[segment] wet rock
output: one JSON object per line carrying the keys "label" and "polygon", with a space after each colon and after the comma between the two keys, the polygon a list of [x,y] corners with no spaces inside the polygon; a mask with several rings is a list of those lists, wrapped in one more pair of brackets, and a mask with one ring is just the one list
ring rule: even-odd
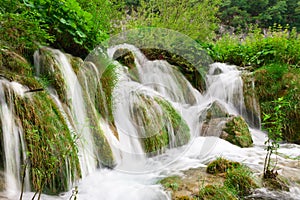
{"label": "wet rock", "polygon": [[257,98],[254,82],[254,78],[252,73],[250,74],[251,73],[245,74],[245,72],[242,76],[243,82],[243,92],[245,108],[245,115],[243,115],[245,119],[249,125],[256,128],[260,128],[261,124],[260,114],[261,114],[259,102],[258,97]]}
{"label": "wet rock", "polygon": [[227,170],[233,169],[241,166],[241,164],[237,162],[227,160],[222,158],[219,158],[213,161],[208,164],[206,172],[210,174],[218,174],[227,172]]}
{"label": "wet rock", "polygon": [[229,114],[224,106],[218,101],[214,101],[211,105],[207,110],[206,119],[207,120],[218,118],[228,117],[229,115]]}
{"label": "wet rock", "polygon": [[220,136],[222,139],[226,140],[231,143],[241,147],[250,147],[253,145],[253,141],[247,124],[244,119],[240,116],[236,116],[234,117],[228,118],[227,122],[226,122],[222,132]]}
{"label": "wet rock", "polygon": [[130,68],[131,69],[135,68],[134,56],[132,52],[127,49],[119,49],[114,53],[113,58],[114,59],[118,61],[122,64]]}

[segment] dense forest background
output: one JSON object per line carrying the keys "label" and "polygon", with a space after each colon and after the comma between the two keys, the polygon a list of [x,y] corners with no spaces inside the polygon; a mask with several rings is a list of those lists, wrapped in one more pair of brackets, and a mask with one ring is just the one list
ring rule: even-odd
{"label": "dense forest background", "polygon": [[257,93],[263,114],[272,114],[277,99],[282,96],[288,104],[284,109],[285,114],[283,130],[285,140],[300,143],[300,135],[298,127],[300,127],[300,99],[299,90],[300,40],[298,34],[300,27],[300,1],[294,0],[198,0],[171,0],[167,1],[153,0],[128,0],[124,1],[112,0],[2,0],[0,4],[0,39],[1,57],[4,50],[9,50],[17,53],[32,62],[34,51],[44,45],[54,47],[78,57],[85,58],[92,49],[112,35],[128,29],[146,27],[159,27],[173,29],[189,36],[197,41],[215,61],[225,62],[243,67],[253,72],[256,83]]}
{"label": "dense forest background", "polygon": [[1,26],[0,33],[1,45],[7,46],[25,54],[31,55],[32,51],[40,45],[50,45],[56,48],[62,49],[74,55],[83,57],[98,44],[109,37],[109,35],[117,33],[125,29],[148,26],[169,28],[183,33],[202,42],[211,41],[221,34],[227,33],[244,34],[252,30],[254,26],[266,30],[276,26],[290,30],[293,28],[300,30],[300,1],[294,0],[260,0],[256,1],[236,0],[172,0],[168,1],[148,0],[128,0],[124,1],[112,0],[94,0],[92,1],[84,0],[3,0],[0,3],[0,16]]}

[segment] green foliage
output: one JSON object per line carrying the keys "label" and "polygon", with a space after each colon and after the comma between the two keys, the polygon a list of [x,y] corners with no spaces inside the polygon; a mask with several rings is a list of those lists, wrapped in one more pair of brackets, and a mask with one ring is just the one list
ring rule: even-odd
{"label": "green foliage", "polygon": [[283,107],[284,107],[288,106],[288,102],[283,98],[278,98],[277,100],[273,101],[274,105],[274,109],[273,113],[268,114],[264,113],[263,124],[268,133],[268,138],[266,142],[265,141],[267,153],[265,160],[264,167],[264,178],[273,178],[272,175],[275,175],[275,170],[277,162],[277,160],[273,165],[271,162],[271,157],[273,153],[277,153],[277,149],[279,148],[279,142],[282,141],[283,135],[282,137],[282,132],[284,124],[285,113],[283,111]]}
{"label": "green foliage", "polygon": [[197,199],[206,200],[215,199],[215,200],[219,199],[230,200],[237,199],[241,199],[251,193],[252,189],[256,188],[257,186],[253,179],[252,172],[247,167],[236,162],[225,160],[227,159],[218,158],[218,159],[210,163],[207,168],[207,172],[212,173],[216,175],[225,175],[225,180],[223,186],[215,185],[208,185],[200,189],[198,194]]}
{"label": "green foliage", "polygon": [[270,63],[283,63],[298,66],[300,65],[300,54],[299,50],[300,46],[300,39],[297,34],[294,28],[290,33],[288,29],[284,29],[280,26],[276,26],[268,32],[266,37],[262,34],[260,29],[254,27],[250,31],[247,36],[243,39],[233,35],[224,35],[221,39],[217,40],[215,44],[208,45],[204,45],[208,50],[208,52],[212,57],[215,61],[224,62],[241,66],[250,66],[254,69]]}
{"label": "green foliage", "polygon": [[220,7],[220,11],[218,15],[223,25],[230,27],[234,27],[236,31],[240,31],[246,28],[249,28],[250,24],[256,24],[262,28],[267,28],[275,24],[280,24],[284,26],[291,25],[291,27],[295,27],[300,28],[299,24],[300,14],[299,9],[300,5],[297,0],[271,0],[273,1],[265,0],[254,1],[238,0],[223,0]]}
{"label": "green foliage", "polygon": [[177,0],[166,1],[152,0],[147,1],[145,0],[141,0],[140,5],[137,9],[137,13],[133,11],[131,19],[127,23],[127,28],[151,27],[165,28],[172,29],[187,35],[195,39],[208,40],[214,38],[214,31],[217,27],[216,23],[217,21],[215,14],[217,13],[218,9],[219,0],[210,1],[208,0],[199,1]]}
{"label": "green foliage", "polygon": [[241,197],[246,196],[250,194],[252,189],[257,187],[256,183],[254,181],[252,176],[252,172],[245,166],[240,166],[238,167],[233,169],[229,169],[227,173],[225,183],[224,181],[224,186],[228,188],[230,188],[231,191],[235,191],[237,195],[237,196]]}
{"label": "green foliage", "polygon": [[22,6],[22,12],[18,13],[0,13],[0,46],[9,48],[17,53],[22,54],[29,58],[31,58],[34,51],[36,49],[41,45],[46,45],[54,41],[54,37],[49,34],[46,30],[48,28],[47,24],[42,24],[36,19],[39,14],[34,11],[26,10],[24,6]]}
{"label": "green foliage", "polygon": [[300,143],[300,131],[298,127],[300,126],[300,95],[299,91],[300,85],[300,68],[295,68],[291,66],[284,64],[275,64],[277,63],[265,66],[256,71],[255,70],[256,88],[256,93],[259,99],[261,105],[261,109],[262,113],[269,115],[273,115],[275,106],[274,99],[279,99],[277,98],[284,97],[285,102],[288,102],[288,106],[281,107],[283,113],[287,116],[281,120],[283,120],[282,134],[283,132],[283,139],[289,142]]}
{"label": "green foliage", "polygon": [[107,38],[107,30],[103,29],[97,29],[100,25],[95,26],[93,22],[93,15],[90,13],[82,9],[79,3],[75,0],[42,0],[34,1],[28,0],[26,4],[28,9],[32,9],[39,13],[39,17],[38,19],[42,24],[46,24],[50,27],[47,30],[51,35],[55,36],[55,41],[51,43],[54,47],[63,49],[68,52],[70,52],[74,55],[79,56],[86,55],[88,50],[92,50],[94,46],[102,41]]}
{"label": "green foliage", "polygon": [[25,55],[30,56],[37,47],[41,45],[51,45],[56,48],[62,49],[76,56],[85,57],[89,51],[93,49],[97,45],[104,40],[108,38],[108,34],[111,30],[111,20],[116,18],[116,6],[113,6],[111,2],[107,0],[88,1],[82,0],[78,1],[74,0],[28,0],[24,1],[12,0],[3,0],[0,4],[0,17],[1,21],[0,38],[0,44],[12,47],[22,53],[28,51]]}

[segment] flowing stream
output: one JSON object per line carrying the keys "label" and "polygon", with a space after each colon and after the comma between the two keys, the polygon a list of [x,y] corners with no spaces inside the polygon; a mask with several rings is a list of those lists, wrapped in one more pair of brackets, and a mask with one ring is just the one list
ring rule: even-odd
{"label": "flowing stream", "polygon": [[[205,167],[207,163],[220,156],[232,160],[244,163],[257,173],[262,173],[265,155],[264,144],[266,136],[260,129],[250,128],[254,146],[247,148],[241,148],[219,138],[221,121],[204,133],[203,126],[207,110],[217,101],[232,116],[240,115],[246,117],[241,73],[236,67],[220,63],[213,63],[206,75],[207,89],[203,94],[196,90],[176,68],[165,61],[161,60],[149,61],[135,46],[124,44],[109,48],[107,54],[111,59],[117,49],[128,49],[133,53],[136,70],[118,64],[118,82],[113,93],[114,101],[114,122],[118,135],[118,139],[106,121],[99,118],[99,122],[104,132],[113,154],[115,164],[113,170],[103,167],[97,168],[94,152],[93,140],[88,126],[83,125],[88,117],[84,101],[83,88],[65,55],[57,50],[51,50],[59,65],[68,88],[67,97],[71,103],[70,114],[76,125],[75,129],[84,134],[85,145],[79,146],[80,166],[84,176],[76,185],[78,189],[77,199],[82,200],[118,200],[122,199],[139,200],[143,199],[152,200],[160,200],[171,199],[171,196],[156,182],[164,177],[176,174],[180,175],[182,171],[192,168]],[[4,92],[4,87],[10,87],[10,91],[22,94],[22,85],[4,80],[0,80],[0,100],[1,106],[0,113],[5,156],[5,168],[6,192],[1,193],[0,198],[9,199],[17,199],[20,191],[20,160],[25,151],[24,143],[22,135],[22,128],[13,116],[14,112],[11,106],[12,102]],[[290,187],[290,192],[276,193],[261,189],[257,193],[270,199],[300,199],[300,187],[295,183],[300,181],[300,165],[299,158],[300,146],[293,144],[282,144],[279,150],[278,162],[279,172],[293,181]],[[149,137],[147,127],[155,131],[167,130],[168,144],[149,152],[145,151],[144,137]],[[179,131],[171,119],[165,117],[165,111],[159,102],[164,102],[174,108],[181,117],[182,124],[179,126],[184,128],[186,123],[189,130],[188,137]],[[74,188],[69,191],[58,196],[42,195],[42,199],[50,200],[55,199],[69,199],[74,192]],[[33,195],[28,186],[24,195],[24,199],[31,199]],[[143,114],[137,114],[141,108],[147,108],[151,104],[151,109],[146,110],[148,118]],[[53,98],[63,113],[62,104],[53,92]],[[151,122],[146,124],[145,119]]]}

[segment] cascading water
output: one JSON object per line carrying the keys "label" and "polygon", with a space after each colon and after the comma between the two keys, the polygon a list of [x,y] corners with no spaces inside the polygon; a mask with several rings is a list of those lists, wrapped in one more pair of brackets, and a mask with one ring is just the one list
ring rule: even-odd
{"label": "cascading water", "polygon": [[[262,170],[265,153],[264,146],[265,134],[259,130],[251,129],[254,147],[248,148],[241,148],[217,137],[203,137],[203,125],[208,118],[210,108],[216,105],[221,110],[225,110],[226,116],[221,114],[220,121],[216,125],[223,124],[223,117],[238,115],[244,115],[243,83],[238,70],[234,66],[218,63],[212,64],[207,75],[207,90],[203,95],[194,89],[191,85],[175,67],[162,60],[150,61],[134,46],[125,44],[113,47],[108,50],[108,55],[112,58],[116,50],[124,48],[133,52],[136,71],[130,69],[125,66],[118,66],[118,82],[113,93],[114,107],[114,121],[117,131],[117,137],[104,119],[97,118],[111,147],[116,164],[113,169],[96,169],[96,155],[93,138],[91,132],[86,125],[86,119],[90,120],[87,114],[83,88],[93,90],[87,83],[85,87],[77,78],[67,58],[61,52],[50,50],[54,55],[62,72],[67,89],[67,101],[70,107],[69,111],[65,109],[60,100],[55,96],[59,106],[67,115],[71,115],[74,121],[70,120],[70,125],[75,124],[76,129],[81,133],[86,145],[82,145],[79,149],[81,168],[86,176],[78,183],[78,199],[83,200],[106,199],[110,200],[127,199],[148,199],[159,200],[170,199],[170,194],[164,191],[162,187],[155,183],[163,177],[178,174],[182,170],[205,166],[205,164],[219,156],[244,163],[258,172]],[[284,156],[279,156],[278,165],[286,177],[291,177],[296,173],[300,173],[300,165],[287,157],[295,158],[299,155],[300,145],[283,145],[279,150]],[[300,196],[299,186],[291,186],[291,192],[282,194],[287,198],[296,199]],[[69,199],[71,191],[59,196],[49,196],[43,195],[43,199]],[[7,105],[3,91],[0,95],[2,105]],[[25,193],[25,199],[31,199],[32,193]],[[132,73],[136,73],[136,78],[132,79]],[[2,125],[3,127],[3,116],[1,112]],[[43,71],[38,67],[39,72]],[[96,94],[95,90],[91,94]]]}
{"label": "cascading water", "polygon": [[[82,88],[74,71],[66,55],[59,51],[58,50],[48,49],[50,53],[52,53],[54,57],[54,61],[57,62],[58,69],[62,74],[65,85],[67,87],[65,96],[68,100],[69,107],[68,111],[70,112],[72,122],[75,126],[76,131],[80,142],[79,142],[78,146],[79,150],[79,157],[81,168],[81,172],[83,176],[92,173],[96,168],[96,161],[94,153],[95,152],[93,140],[91,134],[90,125],[89,123],[85,106],[86,106],[83,95]],[[41,70],[40,61],[39,56],[37,51],[35,57],[36,72],[38,76],[43,75],[39,73],[43,70]],[[52,72],[56,71],[53,67]]]}
{"label": "cascading water", "polygon": [[[21,175],[23,175],[23,170],[26,158],[26,153],[23,132],[22,127],[19,120],[15,115],[14,110],[13,99],[13,95],[18,95],[22,97],[26,89],[22,85],[15,82],[10,82],[6,80],[1,79],[0,82],[0,123],[2,131],[1,132],[1,150],[3,153],[1,154],[2,158],[2,163],[5,165],[0,168],[4,167],[5,184],[5,188],[1,188],[10,193],[21,189],[22,182],[21,181]],[[25,190],[28,190],[30,186],[28,176],[25,176],[24,184]]]}

